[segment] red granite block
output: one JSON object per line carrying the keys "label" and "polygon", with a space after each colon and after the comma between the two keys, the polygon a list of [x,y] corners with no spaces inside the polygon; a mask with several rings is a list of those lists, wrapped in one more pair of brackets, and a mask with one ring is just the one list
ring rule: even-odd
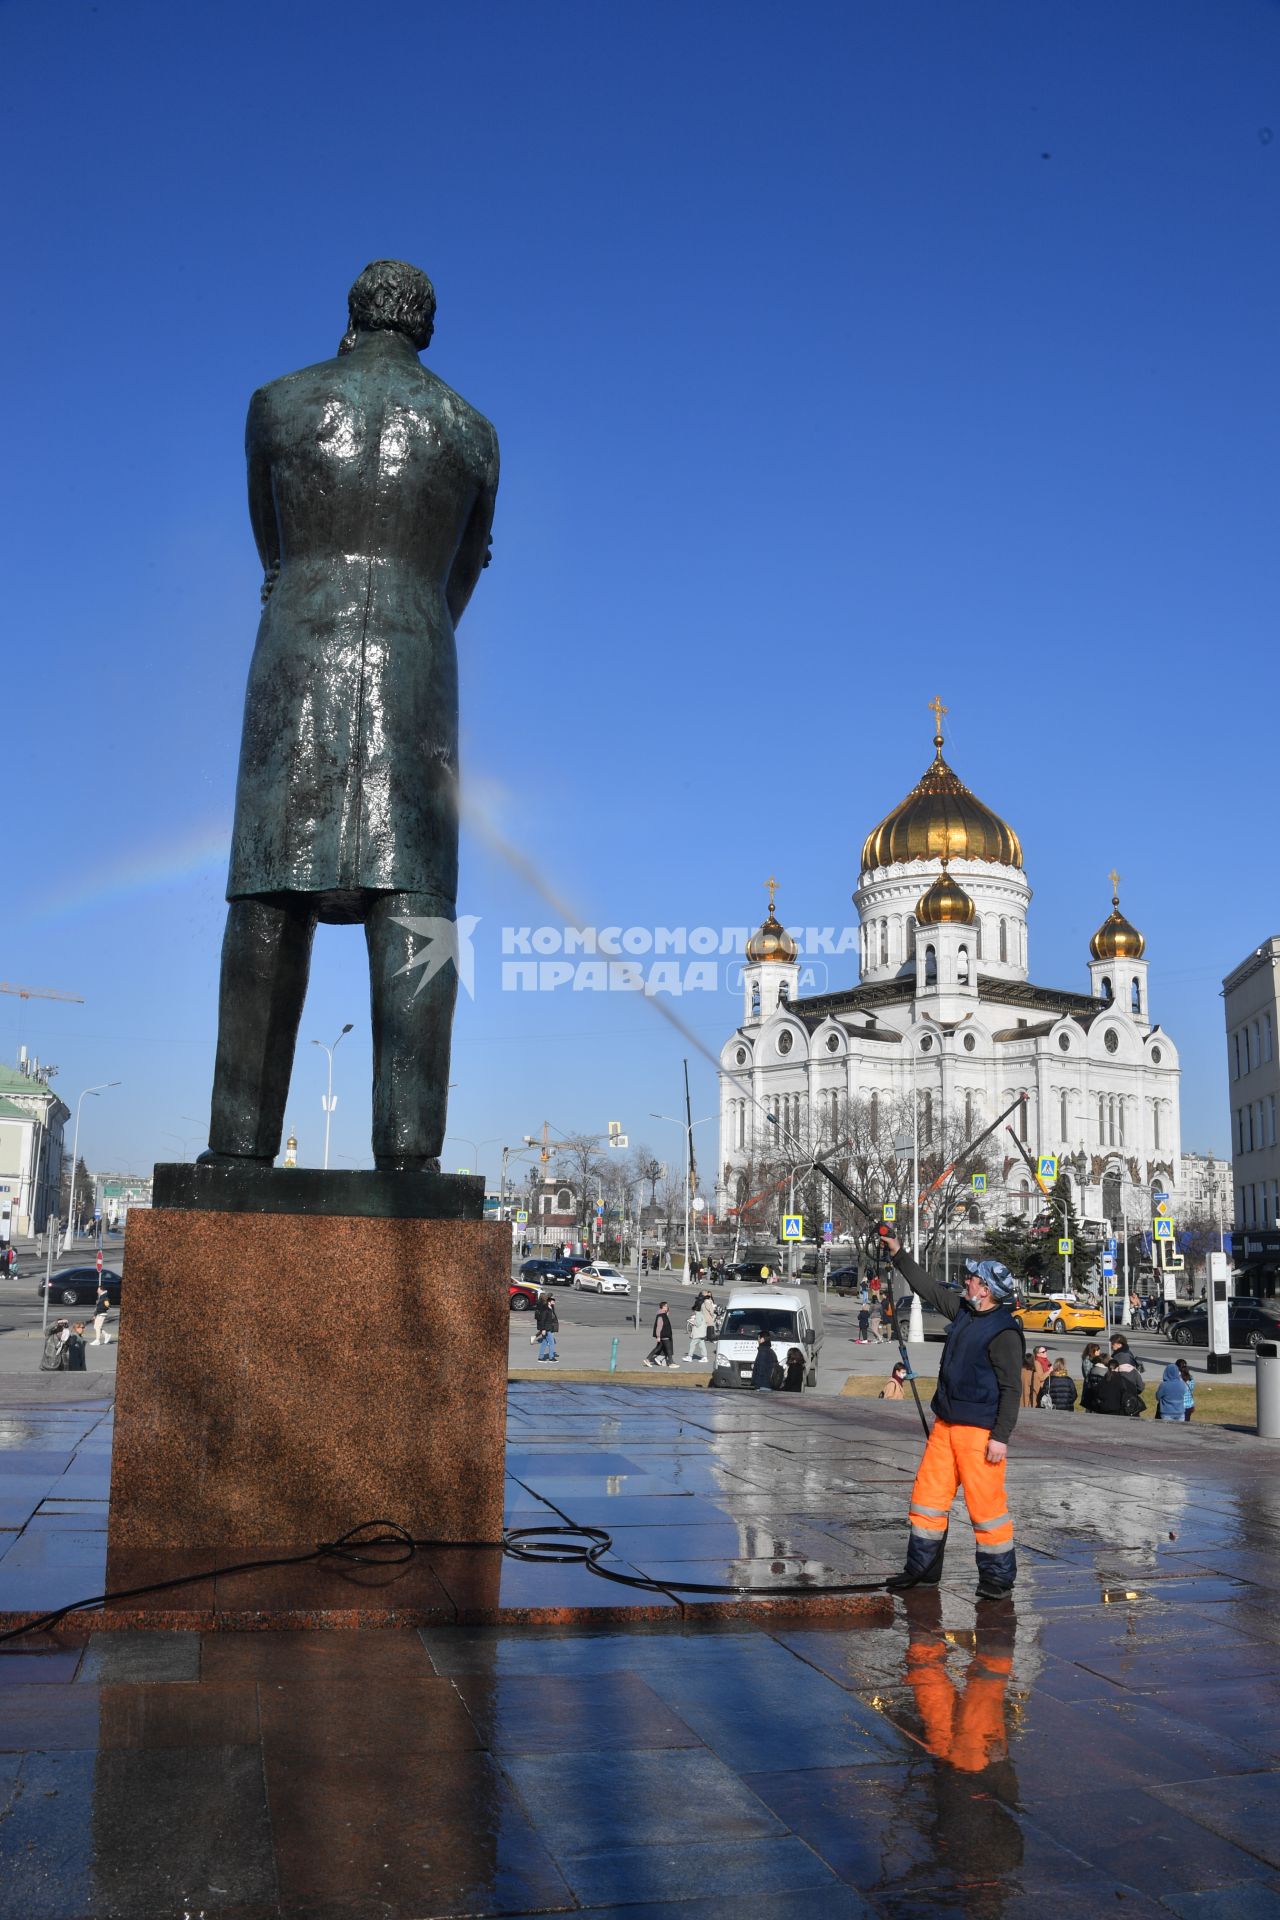
{"label": "red granite block", "polygon": [[419,1538],[496,1541],[501,1534],[508,1322],[508,1234],[498,1223],[135,1210],[128,1225],[128,1336],[119,1353],[109,1531],[110,1549],[225,1547],[307,1548],[366,1520],[393,1519]]}

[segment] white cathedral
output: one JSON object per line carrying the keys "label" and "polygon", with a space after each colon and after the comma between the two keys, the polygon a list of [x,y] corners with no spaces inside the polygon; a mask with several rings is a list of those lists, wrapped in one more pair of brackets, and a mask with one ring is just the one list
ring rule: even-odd
{"label": "white cathedral", "polygon": [[[947,1116],[970,1139],[1025,1091],[1029,1099],[1013,1122],[1032,1156],[1057,1154],[1080,1218],[1148,1224],[1153,1193],[1176,1195],[1180,1184],[1179,1060],[1174,1042],[1151,1018],[1144,938],[1121,913],[1115,874],[1111,912],[1089,941],[1088,993],[1033,984],[1029,977],[1027,911],[1031,898],[1018,834],[964,785],[943,757],[942,704],[935,700],[935,759],[905,799],[866,837],[854,900],[860,924],[860,984],[801,998],[798,944],[775,916],[772,881],[767,918],[747,944],[742,1022],[721,1051],[718,1213],[724,1214],[745,1197],[752,1160],[777,1150],[769,1113],[793,1138],[837,1145],[842,1115],[856,1101],[869,1113],[917,1104],[922,1154]],[[990,1144],[995,1156],[982,1216],[993,1225],[1010,1215],[1033,1216],[1045,1206],[1025,1163],[1002,1130]]]}

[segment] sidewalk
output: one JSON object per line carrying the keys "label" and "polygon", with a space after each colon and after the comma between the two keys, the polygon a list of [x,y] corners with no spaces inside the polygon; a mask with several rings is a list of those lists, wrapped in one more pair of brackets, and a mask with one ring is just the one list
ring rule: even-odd
{"label": "sidewalk", "polygon": [[[1223,1430],[1116,1422],[1024,1422],[1015,1435],[1009,1480],[1022,1572],[1015,1605],[975,1605],[971,1532],[957,1511],[943,1588],[905,1600],[869,1595],[854,1621],[785,1619],[744,1600],[731,1620],[682,1585],[720,1579],[761,1592],[781,1581],[875,1578],[901,1562],[906,1501],[922,1435],[911,1404],[564,1385],[554,1380],[511,1388],[507,1462],[510,1523],[566,1518],[608,1529],[616,1564],[643,1569],[659,1587],[625,1628],[607,1622],[619,1591],[577,1567],[500,1561],[508,1618],[497,1626],[312,1632],[93,1632],[0,1648],[0,1920],[157,1920],[182,1911],[231,1920],[422,1920],[489,1914],[577,1913],[594,1920],[1020,1920],[1025,1913],[1242,1920],[1280,1913],[1280,1510],[1274,1498],[1277,1445]],[[48,1605],[93,1588],[101,1573],[110,1422],[100,1409],[0,1414],[0,1604]],[[374,1579],[423,1584],[420,1564],[326,1575],[356,1596]]]}

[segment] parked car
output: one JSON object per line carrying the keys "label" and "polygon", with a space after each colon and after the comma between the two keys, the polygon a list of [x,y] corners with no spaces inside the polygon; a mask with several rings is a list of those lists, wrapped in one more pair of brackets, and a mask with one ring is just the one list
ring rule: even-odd
{"label": "parked car", "polygon": [[538,1286],[522,1281],[513,1280],[509,1284],[509,1311],[530,1311],[536,1306],[541,1290]]}
{"label": "parked car", "polygon": [[1103,1332],[1106,1322],[1101,1311],[1060,1295],[1032,1295],[1027,1297],[1025,1303],[1015,1308],[1014,1318],[1027,1330],[1060,1334],[1077,1331],[1092,1333]]}
{"label": "parked car", "polygon": [[[53,1273],[49,1281],[49,1301],[65,1305],[94,1305],[97,1296],[99,1277],[96,1266],[81,1266]],[[121,1274],[105,1267],[100,1278],[105,1284],[110,1304],[118,1308],[121,1302]],[[45,1278],[41,1274],[37,1288],[37,1299],[44,1300]]]}
{"label": "parked car", "polygon": [[617,1268],[603,1262],[595,1262],[584,1266],[577,1272],[574,1283],[579,1290],[592,1291],[598,1294],[629,1293],[629,1283]]}
{"label": "parked car", "polygon": [[[1240,1299],[1228,1302],[1228,1329],[1230,1345],[1256,1347],[1259,1341],[1272,1341],[1280,1339],[1280,1318],[1274,1310],[1244,1304]],[[1208,1317],[1203,1308],[1182,1317],[1170,1327],[1167,1337],[1180,1346],[1208,1346]]]}
{"label": "parked car", "polygon": [[775,1282],[782,1277],[781,1267],[776,1260],[770,1261],[748,1260],[731,1264],[725,1271],[725,1278],[728,1283],[757,1282],[766,1283]]}
{"label": "parked car", "polygon": [[568,1261],[560,1259],[531,1258],[522,1262],[519,1271],[521,1278],[534,1285],[573,1285],[574,1268]]}

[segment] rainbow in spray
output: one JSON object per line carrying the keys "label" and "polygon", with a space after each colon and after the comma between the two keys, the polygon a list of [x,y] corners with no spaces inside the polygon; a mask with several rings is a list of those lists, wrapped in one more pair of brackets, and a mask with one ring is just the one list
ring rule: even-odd
{"label": "rainbow in spray", "polygon": [[230,822],[225,819],[193,825],[168,841],[136,846],[111,861],[61,885],[33,903],[28,918],[48,922],[74,917],[88,908],[114,905],[163,891],[206,875],[225,874],[230,844]]}

